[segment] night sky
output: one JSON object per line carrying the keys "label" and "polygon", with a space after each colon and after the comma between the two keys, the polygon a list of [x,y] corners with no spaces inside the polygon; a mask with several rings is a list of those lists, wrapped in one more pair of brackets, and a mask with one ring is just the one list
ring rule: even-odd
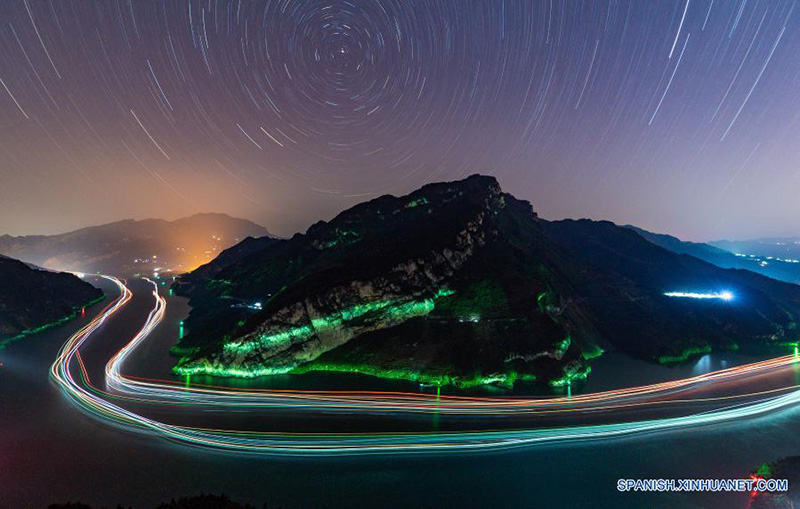
{"label": "night sky", "polygon": [[361,201],[387,193],[403,194],[427,182],[455,179],[477,172],[496,175],[505,189],[529,201],[544,218],[589,217],[631,224],[692,239],[800,234],[800,5],[793,1],[721,0],[602,2],[435,0],[337,1],[75,1],[3,0],[0,10],[0,234],[54,233],[124,218],[177,217],[203,211],[220,211],[254,220],[286,236]]}

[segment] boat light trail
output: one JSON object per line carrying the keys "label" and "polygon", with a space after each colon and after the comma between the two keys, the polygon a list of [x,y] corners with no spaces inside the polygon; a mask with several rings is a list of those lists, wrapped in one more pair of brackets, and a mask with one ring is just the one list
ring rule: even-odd
{"label": "boat light trail", "polygon": [[735,296],[731,291],[722,291],[717,293],[707,293],[685,292],[666,292],[662,294],[668,297],[681,298],[704,299],[718,299],[726,301],[734,300]]}
{"label": "boat light trail", "polygon": [[141,330],[107,363],[105,372],[107,388],[121,393],[113,394],[93,386],[78,350],[109,318],[130,301],[132,294],[125,284],[115,278],[103,276],[119,287],[120,296],[99,315],[77,332],[65,343],[51,369],[51,375],[65,393],[85,411],[101,420],[130,429],[140,430],[181,443],[230,451],[282,455],[456,452],[531,446],[536,444],[607,438],[717,424],[758,416],[797,405],[800,400],[800,391],[795,386],[757,393],[697,400],[731,401],[738,398],[756,397],[760,399],[684,416],[636,421],[529,429],[504,429],[432,432],[299,433],[279,431],[250,431],[213,429],[169,424],[138,414],[113,401],[129,401],[154,404],[206,405],[246,409],[278,407],[325,411],[340,409],[356,413],[369,413],[377,411],[398,411],[479,415],[565,411],[592,411],[695,400],[645,400],[649,398],[662,398],[689,387],[762,373],[790,365],[797,361],[796,356],[786,356],[675,381],[565,398],[490,398],[447,396],[393,392],[257,390],[240,390],[201,385],[187,388],[176,381],[150,381],[121,375],[124,362],[164,318],[166,302],[152,281],[155,304]]}

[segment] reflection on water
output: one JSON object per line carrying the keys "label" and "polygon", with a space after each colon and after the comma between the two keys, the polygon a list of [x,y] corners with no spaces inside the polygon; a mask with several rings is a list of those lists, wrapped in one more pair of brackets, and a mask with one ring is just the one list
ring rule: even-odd
{"label": "reflection on water", "polygon": [[656,383],[696,376],[706,373],[758,361],[766,357],[751,357],[728,352],[707,354],[695,360],[674,366],[667,366],[655,364],[631,358],[623,354],[613,352],[605,354],[591,361],[592,371],[585,384],[580,388],[584,392],[596,392],[624,387]]}
{"label": "reflection on water", "polygon": [[[692,369],[692,375],[699,375],[711,371],[711,355],[703,355],[694,365]],[[722,362],[719,364],[727,364],[726,362]]]}

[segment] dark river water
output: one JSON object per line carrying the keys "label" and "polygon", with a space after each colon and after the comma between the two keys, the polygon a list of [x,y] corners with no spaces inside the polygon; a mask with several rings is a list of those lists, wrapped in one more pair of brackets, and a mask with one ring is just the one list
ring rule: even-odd
{"label": "dark river water", "polygon": [[[70,402],[47,376],[60,345],[89,318],[17,342],[0,353],[0,507],[46,507],[50,502],[81,501],[97,505],[150,507],[174,497],[220,491],[239,501],[285,507],[370,506],[561,507],[747,507],[749,494],[722,494],[618,493],[615,484],[618,478],[740,478],[761,462],[800,453],[800,409],[791,409],[731,424],[577,443],[542,445],[508,451],[448,454],[284,458],[224,453],[175,444],[157,437],[114,427],[84,414]],[[738,356],[707,356],[677,369],[655,366],[609,353],[597,359],[588,383],[574,391],[594,391],[686,377],[752,360]],[[152,305],[147,285],[132,281],[135,298],[92,338],[82,353],[94,381],[107,359],[139,329]],[[173,361],[163,353],[174,342],[178,323],[189,309],[184,300],[170,297],[167,318],[126,367],[131,374],[165,376]],[[426,391],[415,384],[353,376],[309,374],[300,376],[277,377],[266,382],[273,387]],[[349,428],[349,416],[256,416],[238,412],[234,419],[237,423],[259,418],[303,429]],[[445,424],[431,418],[429,422],[400,423],[396,426],[434,429]],[[516,394],[547,392],[537,386],[515,388]],[[509,392],[484,388],[477,393],[500,396]],[[800,381],[800,372],[784,374]],[[353,427],[366,424],[353,418]],[[89,317],[101,308],[87,311]]]}

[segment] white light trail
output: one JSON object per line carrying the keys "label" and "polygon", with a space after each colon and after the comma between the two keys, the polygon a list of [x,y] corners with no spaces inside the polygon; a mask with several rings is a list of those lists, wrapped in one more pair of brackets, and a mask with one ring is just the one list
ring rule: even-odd
{"label": "white light trail", "polygon": [[668,297],[681,298],[706,299],[718,299],[726,301],[732,301],[735,297],[733,293],[729,291],[723,291],[716,293],[683,292],[665,292],[664,295]]}
{"label": "white light trail", "polygon": [[113,395],[91,384],[78,349],[106,320],[131,299],[130,290],[119,280],[107,277],[121,289],[119,298],[67,341],[51,369],[51,375],[70,398],[91,415],[126,428],[142,430],[177,442],[229,451],[281,455],[308,455],[447,452],[524,447],[543,443],[566,442],[609,438],[711,425],[758,416],[796,406],[800,400],[800,391],[796,386],[744,395],[758,400],[742,404],[732,402],[723,408],[676,417],[640,421],[558,427],[430,432],[300,433],[296,432],[220,430],[169,424],[133,412],[112,402],[130,400],[138,403],[217,404],[242,409],[286,405],[286,400],[306,401],[309,409],[318,411],[340,405],[351,411],[368,412],[376,404],[395,411],[400,409],[439,413],[444,408],[460,413],[492,414],[502,406],[510,413],[538,408],[539,412],[594,410],[633,407],[645,403],[637,397],[660,395],[701,383],[751,375],[791,365],[798,361],[796,356],[786,356],[675,381],[600,393],[590,393],[572,398],[551,398],[536,400],[508,398],[435,397],[409,393],[276,391],[254,390],[247,394],[210,386],[180,387],[166,382],[125,379],[120,370],[125,358],[147,337],[163,318],[166,302],[153,285],[155,304],[140,332],[109,361],[106,370],[107,387],[135,393],[133,399],[121,394]]}

